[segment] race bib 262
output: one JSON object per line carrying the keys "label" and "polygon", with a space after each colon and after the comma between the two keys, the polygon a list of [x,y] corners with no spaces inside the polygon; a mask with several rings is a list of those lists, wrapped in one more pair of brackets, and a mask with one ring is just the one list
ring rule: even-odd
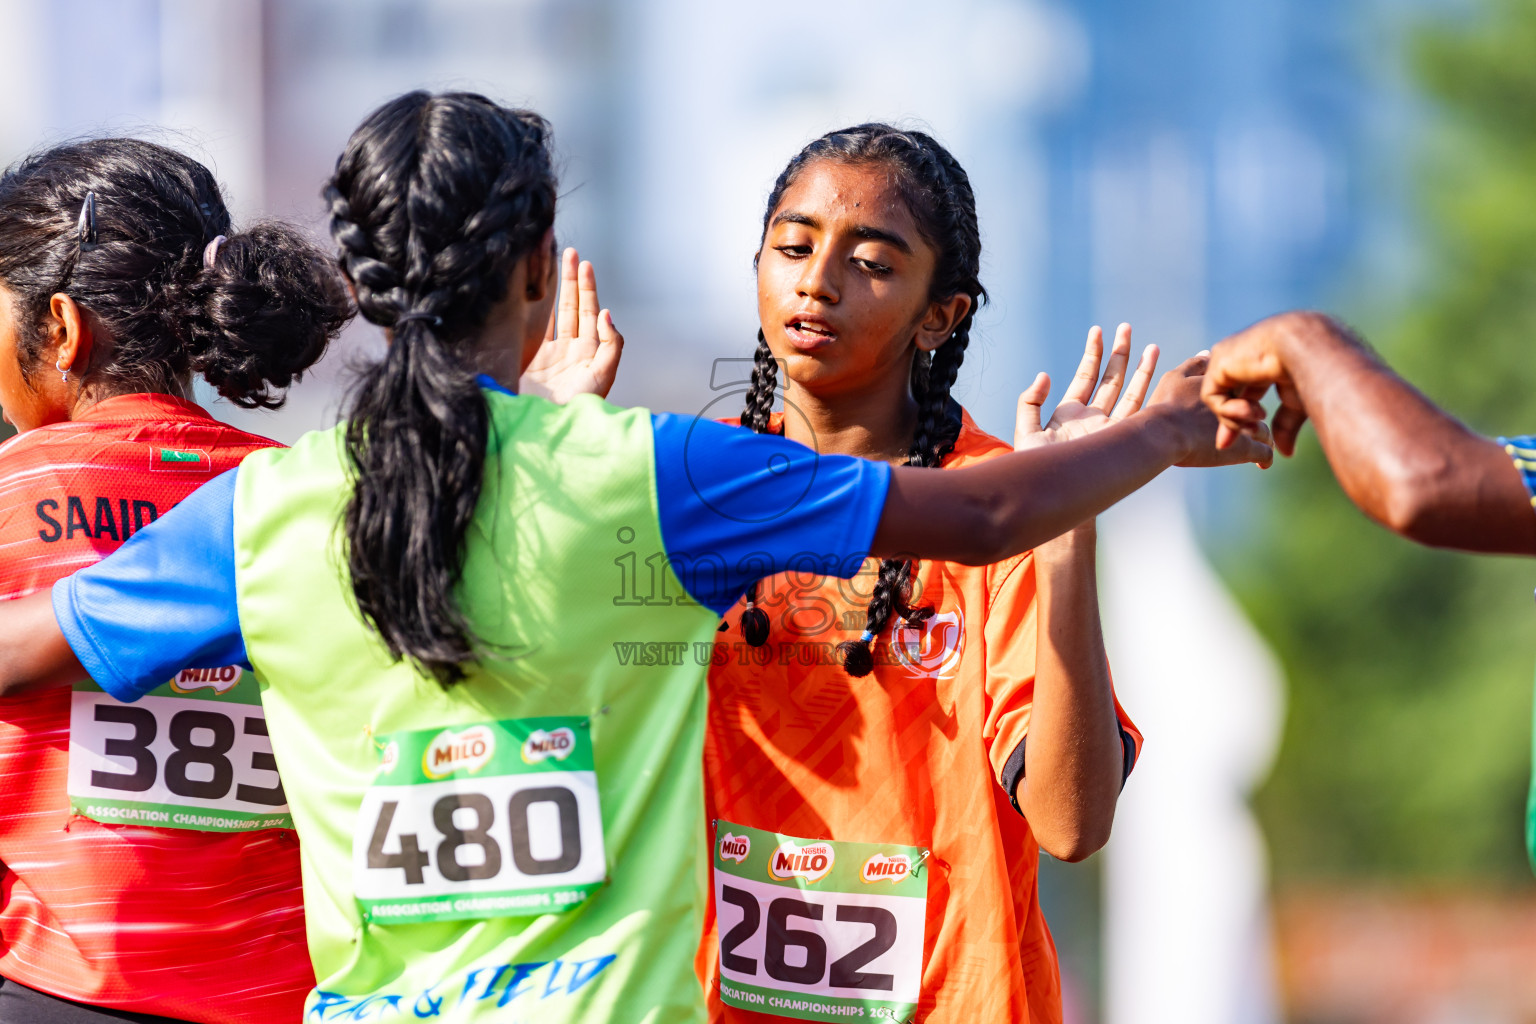
{"label": "race bib 262", "polygon": [[720,969],[719,991],[723,1004],[779,1016],[818,1021],[845,1021],[851,1018],[906,1021],[914,1014],[920,995],[927,891],[926,851],[909,846],[803,839],[720,821],[716,822],[713,855]]}

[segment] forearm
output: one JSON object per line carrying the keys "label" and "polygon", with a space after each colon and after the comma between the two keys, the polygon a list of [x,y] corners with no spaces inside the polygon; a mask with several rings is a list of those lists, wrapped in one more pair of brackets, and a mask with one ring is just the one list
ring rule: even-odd
{"label": "forearm", "polygon": [[1312,314],[1294,314],[1276,319],[1276,347],[1316,431],[1332,470],[1349,498],[1370,517],[1397,533],[1424,544],[1490,552],[1536,553],[1536,520],[1519,473],[1498,443],[1475,433],[1436,406],[1328,318]]}
{"label": "forearm", "polygon": [[86,673],[66,641],[55,619],[49,591],[45,591],[20,599],[0,602],[0,696],[8,696],[27,691],[69,684],[86,677]]}
{"label": "forearm", "polygon": [[1107,843],[1123,778],[1124,756],[1100,624],[1095,575],[1095,532],[1091,523],[1036,549],[1037,652],[1036,676],[1025,755],[1025,770],[1014,794],[1043,850],[1059,859],[1079,862]]}
{"label": "forearm", "polygon": [[1189,451],[1189,442],[1171,416],[1150,409],[1087,437],[1008,454],[968,468],[942,471],[902,468],[893,471],[889,494],[871,548],[872,555],[917,557],[976,565],[990,564],[1034,548],[1092,518],[1178,462]]}

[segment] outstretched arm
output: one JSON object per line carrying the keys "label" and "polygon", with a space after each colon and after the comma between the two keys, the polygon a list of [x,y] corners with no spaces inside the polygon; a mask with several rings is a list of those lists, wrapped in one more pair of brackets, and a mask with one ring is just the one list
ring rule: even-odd
{"label": "outstretched arm", "polygon": [[1222,424],[1218,446],[1254,429],[1265,420],[1260,400],[1273,385],[1281,401],[1272,423],[1276,447],[1289,456],[1303,422],[1312,419],[1332,470],[1349,498],[1373,520],[1421,544],[1483,552],[1536,554],[1536,516],[1516,465],[1500,444],[1475,433],[1436,406],[1394,372],[1345,327],[1329,317],[1313,313],[1288,313],[1263,321],[1219,343],[1212,352],[1203,394]]}
{"label": "outstretched arm", "polygon": [[88,676],[68,644],[55,618],[49,591],[45,590],[27,597],[0,603],[0,697],[24,691],[71,684]]}

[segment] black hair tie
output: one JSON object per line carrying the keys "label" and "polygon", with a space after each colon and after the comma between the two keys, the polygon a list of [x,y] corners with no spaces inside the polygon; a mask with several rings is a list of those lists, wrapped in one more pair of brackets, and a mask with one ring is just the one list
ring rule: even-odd
{"label": "black hair tie", "polygon": [[394,328],[398,329],[407,323],[419,321],[430,322],[433,327],[439,328],[444,324],[441,317],[433,314],[422,312],[412,312],[398,317],[394,324]]}

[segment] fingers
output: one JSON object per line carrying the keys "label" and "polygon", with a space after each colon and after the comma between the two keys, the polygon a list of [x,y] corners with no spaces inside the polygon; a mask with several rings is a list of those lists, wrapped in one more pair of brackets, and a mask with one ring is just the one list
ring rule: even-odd
{"label": "fingers", "polygon": [[568,247],[563,251],[561,261],[561,280],[557,307],[558,311],[557,332],[556,337],[570,338],[577,335],[581,297],[579,293],[578,276],[579,257],[576,248]]}
{"label": "fingers", "polygon": [[581,261],[577,272],[578,313],[578,329],[577,333],[580,338],[595,341],[598,336],[599,306],[594,266],[588,261]]}
{"label": "fingers", "polygon": [[1143,352],[1137,367],[1110,418],[1116,421],[1123,419],[1137,412],[1143,405],[1155,374],[1158,360],[1160,354],[1158,346],[1149,344]]}
{"label": "fingers", "polygon": [[1041,372],[1019,397],[1016,412],[1015,447],[1019,446],[1022,438],[1042,432],[1042,406],[1049,394],[1051,383],[1048,374]]}
{"label": "fingers", "polygon": [[1073,378],[1061,399],[1062,403],[1076,402],[1085,405],[1089,402],[1098,381],[1098,374],[1103,354],[1103,335],[1101,327],[1095,325],[1089,330],[1083,356]]}
{"label": "fingers", "polygon": [[1282,404],[1275,414],[1272,423],[1273,443],[1284,456],[1291,457],[1294,453],[1299,433],[1307,418],[1306,410],[1290,405]]}
{"label": "fingers", "polygon": [[593,376],[597,384],[597,394],[606,398],[615,379],[625,341],[614,325],[610,311],[605,308],[596,318],[595,330],[600,344],[590,363]]}
{"label": "fingers", "polygon": [[1107,414],[1112,410],[1120,395],[1128,367],[1131,348],[1131,326],[1127,323],[1121,323],[1117,329],[1107,365],[1091,404],[1094,407]]}

